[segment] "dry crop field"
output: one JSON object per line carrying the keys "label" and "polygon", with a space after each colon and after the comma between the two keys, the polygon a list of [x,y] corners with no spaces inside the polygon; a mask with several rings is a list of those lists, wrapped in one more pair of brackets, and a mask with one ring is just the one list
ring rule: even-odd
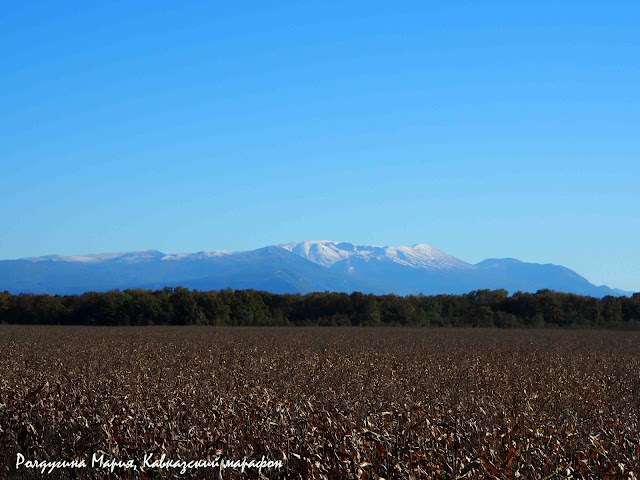
{"label": "dry crop field", "polygon": [[281,460],[283,467],[261,470],[262,478],[389,479],[402,478],[634,478],[640,475],[639,417],[640,413],[640,334],[634,332],[534,330],[308,328],[120,327],[37,327],[0,326],[0,475],[4,478],[259,478],[256,469],[195,469],[183,474],[176,468],[116,469],[92,468],[60,469],[43,476],[31,469],[15,467],[18,452],[33,461],[90,458],[95,451],[121,461],[140,462],[145,454],[188,460],[213,458]]}

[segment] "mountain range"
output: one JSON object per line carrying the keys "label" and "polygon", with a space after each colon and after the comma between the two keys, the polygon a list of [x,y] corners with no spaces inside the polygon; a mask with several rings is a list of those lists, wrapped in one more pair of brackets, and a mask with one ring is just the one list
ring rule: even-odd
{"label": "mountain range", "polygon": [[156,250],[134,252],[64,256],[52,255],[0,261],[0,290],[15,293],[35,293],[68,294],[115,289],[139,288],[152,289],[178,285],[201,290],[216,290],[225,288],[266,290],[275,293],[306,293],[314,291],[333,291],[373,293],[419,294],[462,293],[483,288],[530,292],[546,288],[558,291],[601,297],[608,295],[624,295],[632,293],[604,286],[596,286],[572,270],[558,265],[529,263],[510,258],[485,260],[476,264],[468,263],[426,244],[418,244],[411,246],[384,247],[328,241],[303,241],[265,247],[245,252],[205,251],[188,254],[166,254]]}

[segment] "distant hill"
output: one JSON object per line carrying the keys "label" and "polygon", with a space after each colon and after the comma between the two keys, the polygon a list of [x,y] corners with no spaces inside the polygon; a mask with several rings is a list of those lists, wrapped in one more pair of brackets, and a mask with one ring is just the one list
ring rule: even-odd
{"label": "distant hill", "polygon": [[158,288],[177,285],[204,290],[215,290],[224,288],[265,290],[275,293],[305,293],[315,291],[334,291],[374,293],[419,294],[460,293],[486,288],[530,292],[546,289],[599,297],[632,293],[593,284],[572,270],[558,265],[528,263],[513,259],[489,259],[473,265],[426,244],[392,247],[371,246],[329,241],[304,241],[266,247],[246,252],[206,251],[188,254],[167,254],[154,250],[134,252],[64,256],[56,255],[0,261],[0,291],[6,290],[12,293],[40,293],[65,294],[133,288]]}

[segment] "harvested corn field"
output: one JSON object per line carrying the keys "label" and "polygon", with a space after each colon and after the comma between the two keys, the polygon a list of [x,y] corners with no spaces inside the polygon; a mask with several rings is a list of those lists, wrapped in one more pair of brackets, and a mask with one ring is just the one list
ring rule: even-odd
{"label": "harvested corn field", "polygon": [[[40,465],[52,471],[46,478],[316,478],[320,479],[491,478],[635,478],[640,475],[640,333],[630,332],[553,330],[302,328],[126,327],[38,327],[4,326],[0,328],[0,477],[5,478],[41,478]],[[238,466],[243,459],[270,462],[272,467]],[[56,462],[85,460],[86,466],[49,467]],[[151,464],[163,456],[176,464]],[[209,466],[195,466],[197,461],[210,461]]]}

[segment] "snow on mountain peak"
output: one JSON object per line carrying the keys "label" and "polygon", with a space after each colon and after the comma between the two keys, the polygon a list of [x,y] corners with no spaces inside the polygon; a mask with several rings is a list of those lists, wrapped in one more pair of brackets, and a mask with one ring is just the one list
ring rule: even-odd
{"label": "snow on mountain peak", "polygon": [[284,249],[296,254],[313,262],[325,266],[329,266],[347,258],[355,250],[348,247],[354,247],[352,244],[340,244],[344,248],[338,248],[338,242],[326,241],[310,241],[294,242],[280,246]]}
{"label": "snow on mountain peak", "polygon": [[167,261],[186,260],[200,260],[218,257],[232,254],[231,252],[223,251],[203,251],[195,253],[188,253],[166,254],[157,250],[146,250],[142,251],[94,254],[72,255],[49,255],[37,257],[30,257],[23,259],[35,262],[49,261],[56,262],[89,263],[99,263],[107,261],[112,261],[120,263],[128,263],[132,264],[157,260]]}
{"label": "snow on mountain peak", "polygon": [[125,255],[124,251],[116,253],[89,254],[69,255],[61,255],[55,254],[36,257],[28,257],[24,259],[34,262],[48,261],[57,262],[66,262],[89,263],[98,263],[106,260],[110,260]]}
{"label": "snow on mountain peak", "polygon": [[[427,244],[416,244],[412,246],[393,246],[357,245],[346,242],[336,242],[327,240],[294,242],[277,246],[319,265],[329,267],[340,262],[345,262],[348,268],[354,260],[367,262],[374,261],[390,262],[414,268],[446,270],[463,268],[467,269],[475,267]],[[98,263],[107,261],[119,263],[134,264],[155,261],[186,261],[205,260],[228,255],[234,255],[234,252],[220,251],[204,251],[193,253],[166,254],[156,250],[143,251],[63,256],[55,255],[28,258],[32,262],[51,261],[55,262]]]}
{"label": "snow on mountain peak", "polygon": [[388,261],[415,268],[443,269],[466,268],[473,268],[473,266],[427,244],[416,244],[412,246],[390,246],[384,247],[368,245],[355,245],[350,243],[322,240],[324,241],[306,241],[296,242],[280,245],[280,247],[318,264],[328,267],[338,262],[353,258],[357,258],[367,261],[373,260]]}

